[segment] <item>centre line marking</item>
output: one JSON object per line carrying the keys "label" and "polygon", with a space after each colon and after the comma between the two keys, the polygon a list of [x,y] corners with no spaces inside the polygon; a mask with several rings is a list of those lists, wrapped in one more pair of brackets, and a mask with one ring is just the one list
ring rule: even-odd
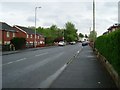
{"label": "centre line marking", "polygon": [[10,64],[21,61],[26,60],[28,58],[24,58],[11,62],[9,62],[5,64],[1,64],[3,65],[7,65]]}
{"label": "centre line marking", "polygon": [[34,56],[39,56],[46,55],[48,53],[44,53],[40,54]]}
{"label": "centre line marking", "polygon": [[26,60],[26,58],[24,58],[20,59],[13,62],[23,61],[21,60]]}

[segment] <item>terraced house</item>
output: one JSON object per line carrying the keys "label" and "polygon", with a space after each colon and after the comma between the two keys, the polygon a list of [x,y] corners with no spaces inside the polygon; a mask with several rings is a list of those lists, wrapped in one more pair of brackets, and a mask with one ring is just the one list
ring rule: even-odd
{"label": "terraced house", "polygon": [[1,45],[5,45],[10,44],[10,40],[15,37],[16,37],[16,33],[17,33],[15,29],[6,23],[4,22],[0,22],[0,37],[1,35],[0,39],[0,43]]}
{"label": "terraced house", "polygon": [[[30,48],[28,47],[34,47],[35,41],[35,34],[34,30],[26,27],[16,25],[14,26],[13,27],[4,22],[0,22],[0,45],[5,46],[5,45],[9,45],[12,38],[13,39],[15,37],[22,37],[26,39],[26,47]],[[38,33],[36,33],[36,46],[39,47],[46,45],[45,44],[45,40],[44,36]]]}
{"label": "terraced house", "polygon": [[[17,32],[16,37],[22,37],[26,39],[26,47],[34,47],[34,45],[36,43],[36,45],[38,48],[39,46],[44,46],[45,45],[45,39],[44,36],[38,33],[36,33],[36,40],[35,40],[35,31],[33,29],[27,28],[28,27],[18,26],[18,25],[13,26],[14,29],[16,29]],[[35,42],[36,41],[36,42]]]}

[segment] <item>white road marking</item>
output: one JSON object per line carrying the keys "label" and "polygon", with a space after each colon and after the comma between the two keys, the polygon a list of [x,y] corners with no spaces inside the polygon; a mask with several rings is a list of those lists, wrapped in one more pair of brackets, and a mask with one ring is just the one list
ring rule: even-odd
{"label": "white road marking", "polygon": [[27,59],[28,58],[24,58],[11,62],[9,62],[5,64],[1,64],[3,65],[1,66],[11,64],[17,62],[22,61]]}
{"label": "white road marking", "polygon": [[[14,63],[12,62],[8,62],[10,63],[6,63],[9,64]],[[3,65],[4,65],[4,64],[3,63]]]}
{"label": "white road marking", "polygon": [[95,56],[89,55],[91,56],[86,56],[89,58],[95,58]]}
{"label": "white road marking", "polygon": [[43,54],[34,55],[36,56],[40,56],[48,54],[49,53],[41,53]]}
{"label": "white road marking", "polygon": [[23,58],[21,59],[14,61],[16,62],[26,60],[28,58]]}
{"label": "white road marking", "polygon": [[53,82],[63,71],[67,66],[66,64],[63,66],[52,75],[50,76],[44,81],[40,84],[40,88],[49,88],[50,86]]}

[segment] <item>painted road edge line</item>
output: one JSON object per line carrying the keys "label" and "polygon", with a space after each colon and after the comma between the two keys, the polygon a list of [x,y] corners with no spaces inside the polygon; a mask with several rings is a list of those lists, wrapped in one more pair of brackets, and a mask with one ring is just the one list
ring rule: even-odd
{"label": "painted road edge line", "polygon": [[[47,89],[47,88],[50,88],[50,87],[54,81],[57,79],[57,77],[65,70],[66,67],[73,61],[73,58],[75,58],[82,50],[81,48],[78,54],[78,51],[77,51],[77,54],[74,55],[73,57],[70,58],[68,62],[53,74],[47,78],[47,79],[40,84],[40,88],[46,88]],[[74,56],[75,56],[75,57]]]}
{"label": "painted road edge line", "polygon": [[50,86],[53,82],[54,80],[55,82],[55,80],[63,71],[67,66],[67,64],[66,64],[58,70],[52,75],[50,76],[44,81],[40,84],[40,88],[49,88]]}

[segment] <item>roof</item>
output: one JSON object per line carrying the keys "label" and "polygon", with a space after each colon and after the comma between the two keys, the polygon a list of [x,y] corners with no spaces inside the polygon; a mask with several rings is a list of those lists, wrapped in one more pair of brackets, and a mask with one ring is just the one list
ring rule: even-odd
{"label": "roof", "polygon": [[4,22],[0,22],[0,30],[8,31],[12,32],[16,32],[16,30],[12,27],[6,23]]}
{"label": "roof", "polygon": [[107,31],[102,34],[104,35],[108,33],[109,32]]}
{"label": "roof", "polygon": [[[32,29],[26,27],[15,25],[17,27],[21,29],[27,33],[30,34],[35,34],[35,31]],[[36,32],[36,34],[41,35],[41,34]]]}
{"label": "roof", "polygon": [[112,30],[114,28],[120,28],[120,24],[114,24],[114,25],[109,27],[107,30]]}

